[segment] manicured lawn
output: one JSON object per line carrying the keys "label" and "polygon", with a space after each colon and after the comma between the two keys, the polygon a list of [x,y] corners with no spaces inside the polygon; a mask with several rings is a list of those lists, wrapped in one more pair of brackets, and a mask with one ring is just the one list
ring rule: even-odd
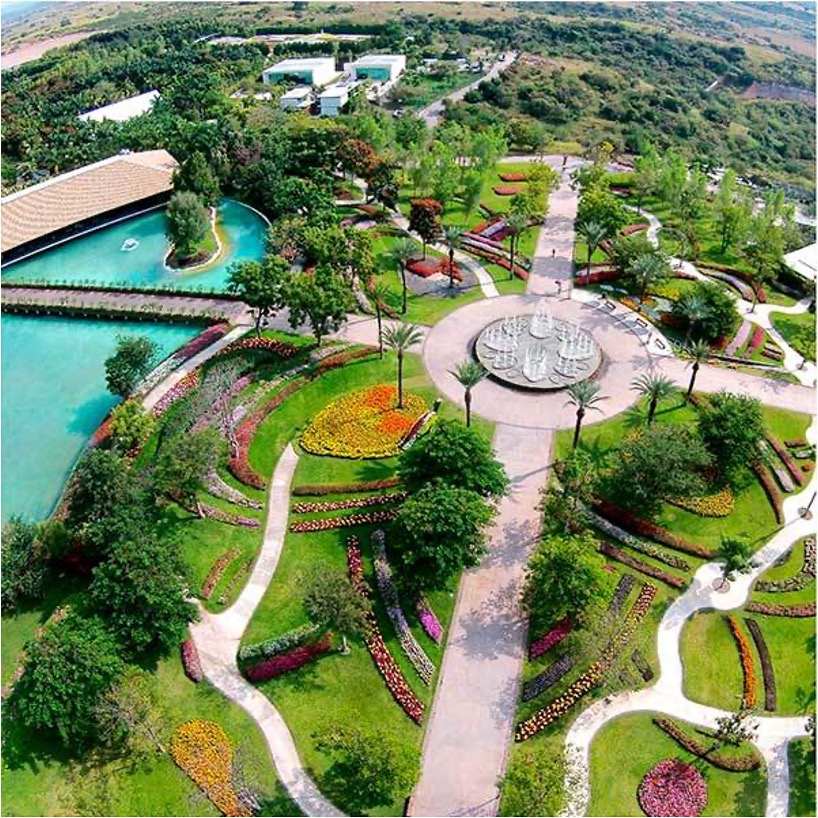
{"label": "manicured lawn", "polygon": [[[637,789],[644,775],[657,763],[666,758],[679,758],[689,764],[696,759],[651,722],[655,714],[641,713],[623,716],[606,724],[593,740],[590,756],[591,802],[588,814],[594,816],[644,816],[637,799]],[[703,816],[756,816],[764,814],[766,799],[765,774],[760,771],[745,773],[727,772],[706,764],[702,770],[708,789],[708,799]]]}
{"label": "manicured lawn", "polygon": [[812,740],[804,737],[790,742],[788,748],[788,754],[790,773],[790,793],[789,814],[796,816],[814,816],[816,812],[816,770],[814,746]]}
{"label": "manicured lawn", "polygon": [[797,352],[811,361],[816,361],[816,317],[814,313],[806,313],[791,315],[780,313],[772,313],[770,317],[774,327]]}
{"label": "manicured lawn", "polygon": [[417,80],[417,84],[412,83],[412,88],[418,93],[414,96],[400,103],[400,107],[407,109],[420,109],[430,104],[438,99],[482,78],[483,73],[457,72],[450,76],[438,78],[428,75],[412,74],[413,80]]}

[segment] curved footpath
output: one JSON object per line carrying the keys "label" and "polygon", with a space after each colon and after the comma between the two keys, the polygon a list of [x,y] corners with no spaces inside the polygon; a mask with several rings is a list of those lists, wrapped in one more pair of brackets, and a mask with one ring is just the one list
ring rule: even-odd
{"label": "curved footpath", "polygon": [[277,463],[272,479],[268,502],[268,515],[261,550],[248,582],[232,606],[220,614],[211,614],[200,606],[201,620],[190,627],[204,673],[210,682],[229,698],[244,709],[258,724],[267,742],[279,779],[294,802],[307,816],[343,816],[341,812],[323,797],[301,763],[291,734],[284,720],[268,698],[243,678],[237,667],[236,658],[242,635],[273,578],[286,536],[291,483],[299,458],[289,443]]}

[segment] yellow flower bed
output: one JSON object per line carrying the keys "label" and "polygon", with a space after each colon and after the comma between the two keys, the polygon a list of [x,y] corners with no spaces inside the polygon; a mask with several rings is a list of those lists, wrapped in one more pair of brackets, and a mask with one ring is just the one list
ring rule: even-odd
{"label": "yellow flower bed", "polygon": [[404,407],[397,410],[397,387],[388,385],[380,385],[350,393],[332,402],[315,417],[301,436],[300,443],[305,450],[314,454],[350,458],[380,458],[398,455],[399,444],[415,422],[428,409],[422,397],[404,391]]}
{"label": "yellow flower bed", "polygon": [[726,485],[717,492],[699,497],[683,498],[675,498],[670,501],[673,505],[703,517],[725,517],[731,514],[734,509],[734,496],[730,486]]}
{"label": "yellow flower bed", "polygon": [[249,816],[253,814],[243,805],[234,789],[232,777],[233,749],[230,740],[220,725],[214,722],[202,720],[195,720],[180,725],[175,731],[171,740],[170,749],[174,762],[185,771],[219,810],[226,816]]}

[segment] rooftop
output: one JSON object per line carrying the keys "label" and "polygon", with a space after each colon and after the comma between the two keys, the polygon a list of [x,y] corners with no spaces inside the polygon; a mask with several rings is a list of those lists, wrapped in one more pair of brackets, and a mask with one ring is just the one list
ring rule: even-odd
{"label": "rooftop", "polygon": [[311,94],[313,90],[308,86],[296,86],[281,96],[281,100],[301,99]]}
{"label": "rooftop", "polygon": [[0,246],[4,252],[80,222],[103,214],[107,212],[171,190],[173,173],[177,166],[176,160],[164,149],[137,153],[118,155],[53,178],[10,195],[0,200],[0,218],[2,222],[2,239]]}
{"label": "rooftop", "polygon": [[80,115],[79,119],[83,121],[97,121],[110,120],[120,122],[126,121],[150,111],[160,94],[156,89],[115,103],[94,109]]}
{"label": "rooftop", "polygon": [[815,281],[818,273],[818,244],[814,243],[784,256],[784,261],[788,267],[802,277],[811,281]]}
{"label": "rooftop", "polygon": [[405,61],[405,55],[367,55],[354,61],[352,64],[359,67],[388,65]]}
{"label": "rooftop", "polygon": [[265,71],[286,71],[290,70],[295,71],[305,70],[317,68],[335,67],[335,59],[331,56],[326,57],[298,58],[285,59],[265,69]]}

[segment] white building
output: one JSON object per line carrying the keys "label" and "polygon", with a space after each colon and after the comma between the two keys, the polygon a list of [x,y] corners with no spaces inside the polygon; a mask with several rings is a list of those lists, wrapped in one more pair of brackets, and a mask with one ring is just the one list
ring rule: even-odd
{"label": "white building", "polygon": [[808,281],[815,282],[818,275],[818,244],[812,244],[784,256],[784,263],[798,275]]}
{"label": "white building", "polygon": [[338,75],[333,57],[315,57],[317,58],[294,59],[285,59],[265,69],[262,73],[262,79],[265,84],[272,84],[289,80],[296,80],[301,84],[320,87],[328,85],[336,79]]}
{"label": "white building", "polygon": [[355,80],[369,79],[376,82],[389,83],[396,81],[406,70],[406,55],[367,55],[353,62],[345,64],[344,69]]}
{"label": "white building", "polygon": [[89,121],[100,122],[104,120],[123,122],[149,112],[160,95],[157,90],[153,90],[106,106],[97,108],[82,114],[78,117],[82,121]]}
{"label": "white building", "polygon": [[322,116],[337,116],[348,102],[350,92],[360,83],[354,82],[341,83],[331,86],[325,90],[319,95],[320,107],[320,112]]}
{"label": "white building", "polygon": [[315,97],[310,86],[298,86],[283,94],[280,100],[280,109],[285,111],[290,110],[309,110],[315,101]]}

